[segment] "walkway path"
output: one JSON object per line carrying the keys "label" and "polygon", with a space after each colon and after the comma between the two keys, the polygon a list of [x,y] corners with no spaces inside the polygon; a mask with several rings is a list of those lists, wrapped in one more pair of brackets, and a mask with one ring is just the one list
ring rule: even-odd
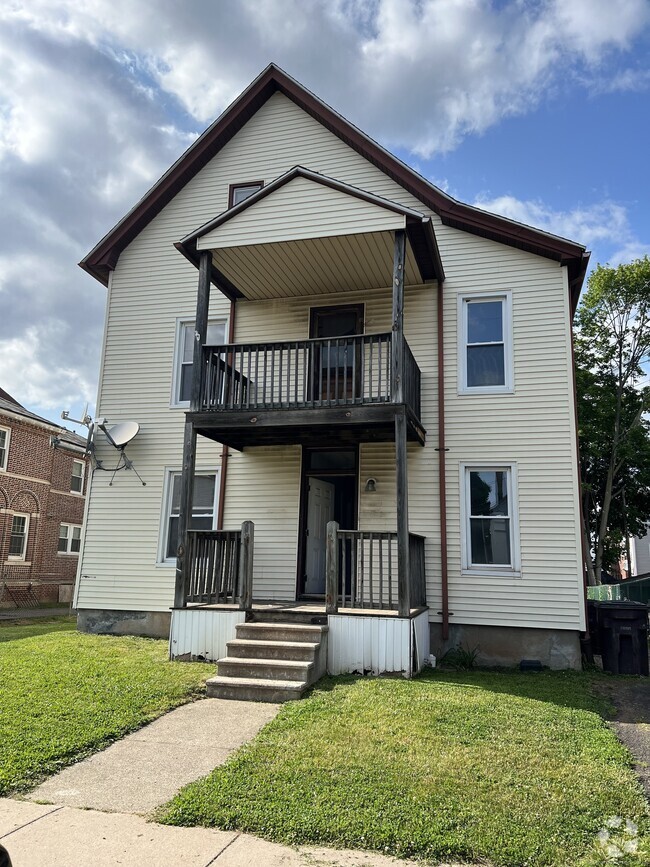
{"label": "walkway path", "polygon": [[611,723],[619,738],[628,748],[635,759],[635,771],[640,779],[648,798],[650,799],[650,678],[644,677],[626,678],[615,677],[601,682],[600,689],[615,705],[617,712]]}
{"label": "walkway path", "polygon": [[407,867],[408,863],[372,853],[340,851],[308,847],[297,849],[273,844],[245,834],[201,828],[176,828],[148,822],[144,815],[168,800],[183,786],[223,763],[231,752],[253,737],[278,712],[279,705],[207,699],[180,707],[102,751],[58,773],[29,793],[26,800],[0,799],[0,841],[8,851],[15,867],[179,867],[298,867]]}

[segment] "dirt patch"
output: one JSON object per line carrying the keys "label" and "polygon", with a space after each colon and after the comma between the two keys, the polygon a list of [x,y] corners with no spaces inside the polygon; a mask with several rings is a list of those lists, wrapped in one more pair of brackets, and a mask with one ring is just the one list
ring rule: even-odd
{"label": "dirt patch", "polygon": [[596,690],[608,698],[617,710],[610,722],[610,724],[623,744],[628,747],[635,760],[635,770],[641,782],[647,797],[650,799],[650,677],[613,677],[598,681],[595,685]]}

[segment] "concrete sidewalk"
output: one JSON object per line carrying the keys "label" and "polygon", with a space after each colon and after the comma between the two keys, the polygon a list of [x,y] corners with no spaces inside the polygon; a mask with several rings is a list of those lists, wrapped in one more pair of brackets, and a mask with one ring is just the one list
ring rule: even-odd
{"label": "concrete sidewalk", "polygon": [[178,828],[149,823],[139,816],[37,804],[0,798],[0,841],[9,853],[14,867],[162,867],[294,867],[407,867],[415,862],[400,861],[374,853],[306,847],[296,849],[267,842],[249,835],[201,828]]}
{"label": "concrete sidewalk", "polygon": [[249,835],[202,828],[176,828],[148,822],[144,815],[174,796],[184,785],[210,772],[278,713],[279,705],[206,698],[178,708],[96,754],[54,775],[28,794],[25,800],[0,799],[0,841],[8,851],[14,867],[179,867],[207,867],[214,864],[218,867],[319,867],[403,867],[408,863],[372,853],[339,851],[308,847],[296,849],[267,842]]}
{"label": "concrete sidewalk", "polygon": [[128,813],[146,814],[172,798],[183,786],[205,775],[224,762],[233,751],[254,737],[262,726],[274,718],[279,709],[279,705],[216,699],[203,699],[178,708],[84,760],[67,768],[45,781],[26,797],[30,800],[67,806]]}

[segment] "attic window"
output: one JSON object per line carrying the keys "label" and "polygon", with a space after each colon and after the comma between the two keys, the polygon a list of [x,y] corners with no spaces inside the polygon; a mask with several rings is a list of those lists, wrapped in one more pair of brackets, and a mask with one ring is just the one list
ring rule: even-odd
{"label": "attic window", "polygon": [[250,196],[263,188],[263,181],[259,181],[253,182],[229,185],[229,208],[234,206],[240,203]]}

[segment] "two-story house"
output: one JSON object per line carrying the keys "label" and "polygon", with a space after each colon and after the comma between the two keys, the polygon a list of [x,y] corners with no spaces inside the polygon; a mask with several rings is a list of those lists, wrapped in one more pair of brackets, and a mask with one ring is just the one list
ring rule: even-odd
{"label": "two-story house", "polygon": [[13,607],[42,602],[71,603],[80,550],[88,460],[85,453],[86,441],[78,435],[31,412],[4,390],[0,390],[0,607]]}
{"label": "two-story house", "polygon": [[[125,473],[110,487],[105,473],[93,475],[76,601],[81,629],[169,634],[173,657],[222,658],[217,694],[237,694],[236,685],[272,674],[291,681],[290,668],[260,664],[283,653],[298,672],[299,650],[269,644],[274,639],[296,638],[318,646],[310,664],[333,671],[417,671],[429,655],[459,643],[479,650],[479,660],[512,665],[531,657],[553,667],[579,667],[584,620],[571,325],[588,258],[583,246],[455,201],[393,156],[278,68],[271,64],[80,263],[109,289],[98,411],[112,423],[134,419],[142,428],[128,450],[147,486]],[[95,453],[105,459],[112,446],[98,436]]]}

